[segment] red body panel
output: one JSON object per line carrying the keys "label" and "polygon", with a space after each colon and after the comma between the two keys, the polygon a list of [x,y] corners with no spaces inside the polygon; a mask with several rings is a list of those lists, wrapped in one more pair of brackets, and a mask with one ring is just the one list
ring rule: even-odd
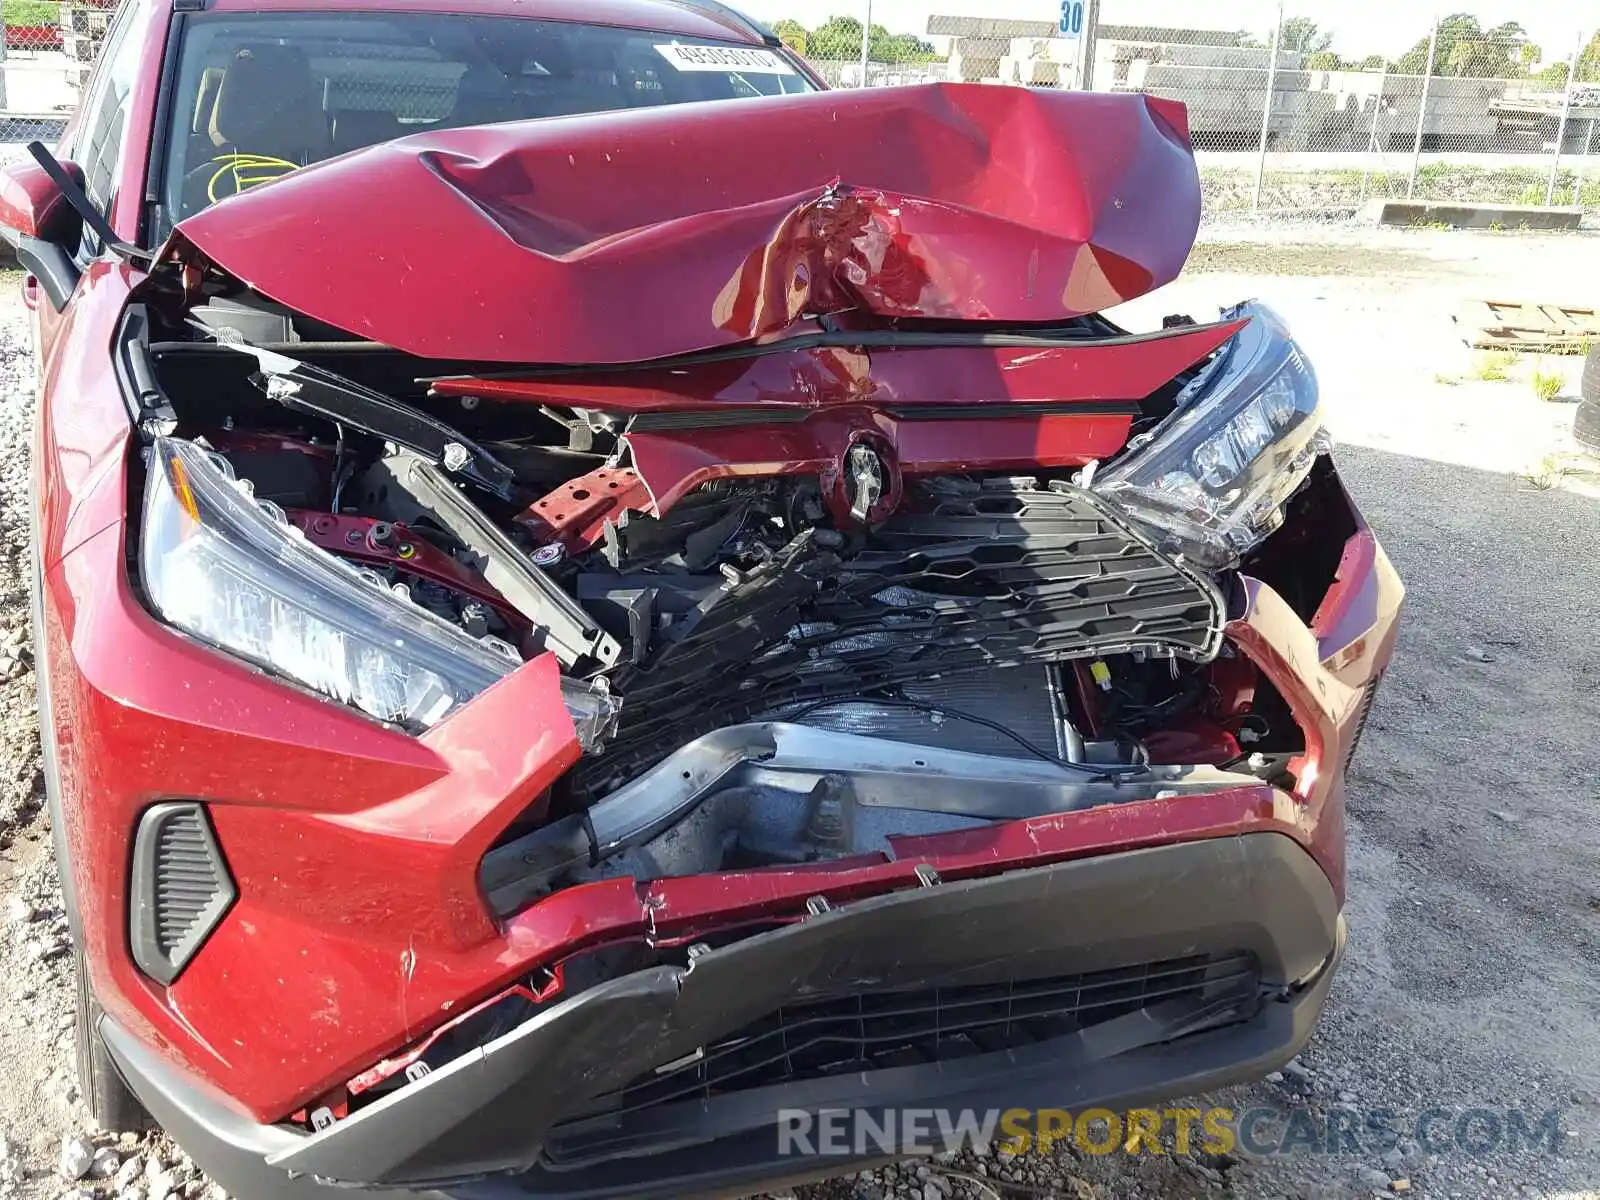
{"label": "red body panel", "polygon": [[[891,478],[939,471],[1024,469],[1036,466],[1079,466],[1114,453],[1127,441],[1129,416],[1057,415],[927,421],[898,420],[874,408],[851,407],[824,410],[795,425],[753,428],[701,428],[668,433],[634,432],[628,439],[636,469],[650,491],[658,510],[667,510],[693,488],[711,479],[758,475],[817,474],[836,511],[848,512],[841,467],[847,448],[856,441],[869,441],[891,473]],[[885,504],[893,504],[898,493],[885,492]]]}
{"label": "red body panel", "polygon": [[[50,237],[52,229],[60,219],[69,215],[70,208],[60,190],[41,166],[31,161],[12,163],[0,175],[0,224],[27,237]],[[82,186],[82,169],[70,162],[62,162],[62,168]]]}
{"label": "red body panel", "polygon": [[1025,414],[1027,402],[1141,400],[1223,345],[1245,322],[1235,321],[1171,331],[1126,343],[1108,339],[1079,346],[995,347],[972,346],[881,349],[830,346],[765,354],[760,357],[655,370],[642,370],[580,378],[549,376],[526,380],[458,378],[437,381],[433,390],[444,395],[465,395],[630,413],[669,410],[713,409],[718,406],[788,409],[870,404],[886,407],[1013,403]]}
{"label": "red body panel", "polygon": [[[870,440],[898,477],[938,471],[1005,470],[1076,466],[1113,454],[1125,444],[1134,404],[1224,344],[1243,324],[1228,322],[1117,343],[1025,348],[960,347],[887,349],[820,347],[679,368],[621,372],[582,379],[448,379],[435,384],[436,392],[625,413],[747,411],[754,419],[742,424],[629,434],[636,471],[603,471],[570,482],[534,504],[526,516],[572,551],[595,543],[606,521],[627,510],[663,513],[695,487],[712,479],[802,473],[820,474],[836,511],[847,511],[838,468],[853,441]],[[811,409],[804,421],[771,425],[762,416]],[[1129,401],[1128,412],[1107,411],[1096,402]],[[956,413],[980,405],[987,411]]]}
{"label": "red body panel", "polygon": [[277,301],[352,332],[427,357],[510,362],[630,362],[776,335],[822,314],[863,311],[885,318],[1051,321],[1096,311],[1146,292],[1177,276],[1199,226],[1200,192],[1193,155],[1169,108],[1140,96],[1038,91],[967,84],[900,88],[691,104],[417,134],[320,164],[222,202],[182,223],[167,253],[202,255]]}

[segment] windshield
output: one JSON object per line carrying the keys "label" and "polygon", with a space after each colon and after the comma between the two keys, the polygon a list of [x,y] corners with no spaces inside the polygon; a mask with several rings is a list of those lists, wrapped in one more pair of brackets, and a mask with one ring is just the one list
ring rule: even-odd
{"label": "windshield", "polygon": [[178,68],[163,177],[159,237],[174,223],[232,195],[317,161],[400,136],[435,129],[675,103],[813,91],[813,86],[782,51],[626,29],[516,18],[433,13],[327,12],[197,14],[189,21]]}

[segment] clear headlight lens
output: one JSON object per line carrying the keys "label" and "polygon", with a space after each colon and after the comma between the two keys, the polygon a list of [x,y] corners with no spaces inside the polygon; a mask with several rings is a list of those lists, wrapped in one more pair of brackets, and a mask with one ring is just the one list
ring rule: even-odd
{"label": "clear headlight lens", "polygon": [[[144,589],[161,618],[185,632],[370,715],[417,730],[429,727],[522,664],[514,649],[482,641],[391,592],[379,575],[361,570],[311,544],[270,505],[255,501],[247,483],[237,481],[226,461],[190,441],[159,437],[154,444],[146,491],[141,560]],[[606,692],[563,678],[563,696],[585,750],[595,749],[615,719],[617,702]]]}
{"label": "clear headlight lens", "polygon": [[1094,479],[1093,487],[1152,530],[1167,547],[1203,567],[1218,569],[1233,565],[1282,522],[1282,505],[1304,480],[1317,456],[1332,445],[1324,428],[1316,376],[1280,318],[1270,308],[1251,301],[1224,312],[1224,319],[1247,318],[1249,322],[1183,391],[1176,411],[1142,443]]}

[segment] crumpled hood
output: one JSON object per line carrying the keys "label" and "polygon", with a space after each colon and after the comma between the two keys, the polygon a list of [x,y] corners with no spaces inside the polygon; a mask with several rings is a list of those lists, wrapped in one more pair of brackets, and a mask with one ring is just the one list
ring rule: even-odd
{"label": "crumpled hood", "polygon": [[1058,320],[1099,310],[1169,283],[1181,269],[1198,227],[1201,199],[1183,105],[1140,95],[1076,93],[978,85],[939,84],[661,107],[423,133],[346,155],[221,202],[180,224],[161,256],[191,258],[193,250],[271,299],[345,330],[425,357],[523,363],[634,363],[814,327],[814,317],[855,311],[877,318],[933,318],[1015,322]]}

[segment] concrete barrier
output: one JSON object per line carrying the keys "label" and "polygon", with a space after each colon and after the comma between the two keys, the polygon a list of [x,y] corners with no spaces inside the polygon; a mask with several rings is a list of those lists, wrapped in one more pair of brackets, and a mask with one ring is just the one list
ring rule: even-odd
{"label": "concrete barrier", "polygon": [[1484,229],[1495,228],[1550,231],[1577,230],[1580,226],[1585,211],[1578,207],[1477,204],[1395,200],[1373,200],[1362,209],[1362,217],[1376,224],[1393,226],[1444,225],[1466,229]]}

